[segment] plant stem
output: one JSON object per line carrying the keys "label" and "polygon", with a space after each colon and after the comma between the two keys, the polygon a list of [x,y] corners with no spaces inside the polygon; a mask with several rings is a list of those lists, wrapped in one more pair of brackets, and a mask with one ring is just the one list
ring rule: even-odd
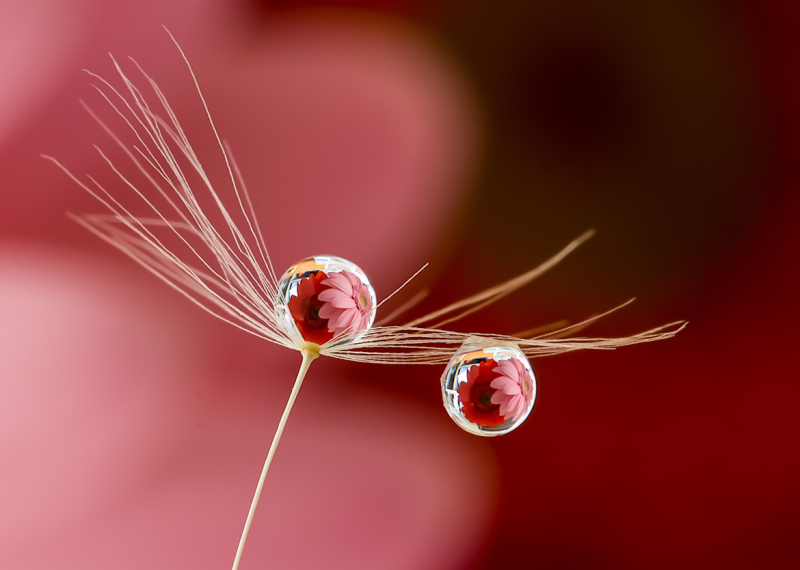
{"label": "plant stem", "polygon": [[239,543],[232,569],[237,570],[248,534],[268,471],[290,413],[305,376],[312,361],[319,356],[318,350],[302,349],[302,363],[287,403],[274,436],[263,468],[255,492]]}

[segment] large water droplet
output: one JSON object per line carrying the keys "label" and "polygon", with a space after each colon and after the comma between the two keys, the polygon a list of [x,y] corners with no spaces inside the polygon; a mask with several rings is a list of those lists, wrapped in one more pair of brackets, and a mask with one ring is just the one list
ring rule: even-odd
{"label": "large water droplet", "polygon": [[283,322],[290,334],[300,342],[304,341],[321,345],[341,335],[366,331],[374,323],[376,302],[375,293],[365,273],[355,264],[342,258],[331,256],[314,256],[300,261],[289,268],[279,282],[277,299],[275,304],[279,319]]}
{"label": "large water droplet", "polygon": [[449,363],[441,378],[444,406],[457,425],[472,434],[483,436],[494,436],[506,434],[521,425],[532,410],[536,394],[535,377],[527,358],[519,348],[511,344],[499,346],[486,339],[477,338],[466,341]]}

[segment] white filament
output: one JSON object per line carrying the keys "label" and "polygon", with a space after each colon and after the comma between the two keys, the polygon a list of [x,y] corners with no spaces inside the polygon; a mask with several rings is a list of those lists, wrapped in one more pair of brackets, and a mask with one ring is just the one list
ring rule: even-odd
{"label": "white filament", "polygon": [[[168,212],[162,211],[144,189],[138,187],[98,148],[98,152],[121,182],[150,213],[143,216],[134,215],[121,199],[90,177],[84,183],[54,159],[47,156],[110,211],[110,215],[73,216],[79,223],[114,246],[208,312],[246,332],[288,348],[302,351],[304,344],[276,315],[277,278],[245,185],[228,145],[220,138],[187,57],[180,51],[197,91],[209,125],[227,167],[227,178],[221,182],[230,188],[236,200],[236,215],[244,220],[247,231],[241,232],[199,161],[174,112],[156,83],[132,60],[150,90],[153,106],[111,57],[125,88],[122,92],[97,75],[97,90],[133,134],[137,144],[128,147],[91,109],[90,113],[132,162],[134,169],[144,176],[157,197],[166,201]],[[590,229],[542,264],[514,278],[400,326],[376,326],[363,333],[338,337],[321,347],[320,354],[351,361],[391,364],[439,364],[448,362],[454,351],[474,333],[462,333],[440,329],[497,301],[545,273],[594,234]],[[686,323],[677,322],[624,338],[565,338],[619,308],[535,338],[520,338],[503,335],[480,335],[498,342],[516,342],[529,358],[587,349],[611,349],[638,343],[660,340],[674,336]],[[207,193],[223,223],[215,227],[201,206],[196,192]],[[420,301],[427,293],[419,293],[388,316],[395,318]],[[167,238],[176,239],[186,253],[179,255],[167,245]],[[189,183],[189,173],[200,178],[196,189]],[[163,111],[163,117],[154,110],[156,105]],[[171,222],[168,213],[179,219]],[[383,325],[390,317],[378,321]]]}

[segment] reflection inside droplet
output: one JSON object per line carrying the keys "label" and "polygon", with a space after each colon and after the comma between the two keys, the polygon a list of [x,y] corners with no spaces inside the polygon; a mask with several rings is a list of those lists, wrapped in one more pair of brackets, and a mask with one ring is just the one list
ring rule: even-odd
{"label": "reflection inside droplet", "polygon": [[279,318],[291,336],[303,341],[322,345],[338,337],[360,333],[368,329],[374,323],[376,302],[375,292],[364,272],[356,265],[342,258],[331,256],[314,256],[300,261],[288,269],[279,282],[277,299],[275,305]]}
{"label": "reflection inside droplet", "polygon": [[487,342],[476,338],[466,342],[449,363],[442,376],[442,390],[444,405],[452,419],[463,429],[475,435],[494,436],[508,433],[523,423],[533,408],[536,394],[535,377],[527,357],[515,346],[480,346]]}

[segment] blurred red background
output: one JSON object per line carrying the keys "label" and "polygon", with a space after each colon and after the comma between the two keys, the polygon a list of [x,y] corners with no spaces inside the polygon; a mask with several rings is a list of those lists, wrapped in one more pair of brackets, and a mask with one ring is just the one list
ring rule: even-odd
{"label": "blurred red background", "polygon": [[163,88],[213,178],[225,176],[187,70],[160,25],[169,26],[193,64],[214,119],[243,171],[278,269],[316,252],[339,254],[361,265],[383,297],[427,260],[432,265],[412,288],[432,288],[420,314],[511,277],[542,261],[589,227],[598,235],[539,281],[458,325],[458,330],[511,333],[564,318],[577,321],[635,296],[638,302],[589,330],[590,335],[623,336],[680,318],[691,323],[676,339],[612,352],[581,353],[537,360],[538,402],[526,424],[510,435],[485,441],[461,432],[441,409],[439,369],[315,362],[276,457],[241,568],[419,568],[800,568],[800,528],[799,385],[793,345],[798,285],[800,113],[800,13],[789,2],[570,2],[373,1],[325,2],[182,0],[123,3],[0,0],[0,150],[0,407],[0,568],[218,568],[230,564],[256,479],[300,358],[213,320],[65,217],[64,212],[98,212],[101,207],[38,154],[54,155],[77,174],[106,175],[92,143],[113,154],[110,141],[78,104],[79,98],[109,118],[83,67],[113,79],[108,53],[134,56]]}

